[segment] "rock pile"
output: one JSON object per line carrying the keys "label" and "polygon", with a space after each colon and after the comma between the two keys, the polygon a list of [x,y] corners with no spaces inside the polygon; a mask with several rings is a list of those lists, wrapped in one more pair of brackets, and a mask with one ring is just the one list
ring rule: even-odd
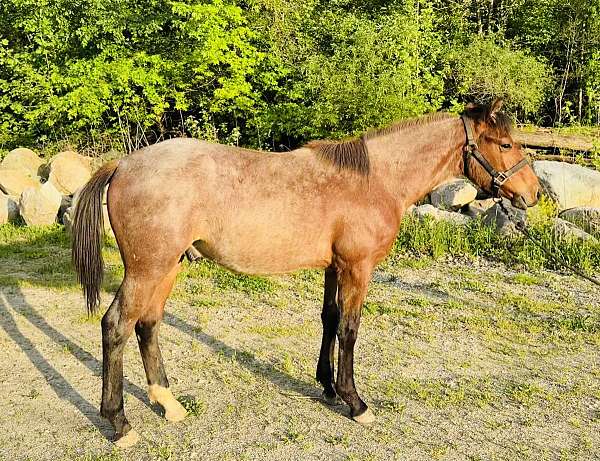
{"label": "rock pile", "polygon": [[[554,229],[558,237],[594,241],[600,237],[600,172],[577,165],[550,161],[535,161],[532,166],[539,178],[543,192],[555,202],[559,211],[559,217],[554,219]],[[444,220],[461,224],[465,224],[476,218],[482,219],[483,223],[493,227],[501,234],[510,234],[518,232],[500,205],[489,199],[477,200],[477,190],[468,180],[458,179],[439,186],[421,201],[421,205],[412,208],[407,212],[421,219],[428,217],[434,220]],[[527,220],[526,212],[513,207],[508,200],[503,199],[503,204],[513,216],[520,220]]]}
{"label": "rock pile", "polygon": [[62,221],[63,212],[71,203],[73,194],[90,179],[92,171],[90,159],[71,151],[59,153],[47,163],[31,150],[23,148],[18,148],[8,153],[0,164],[0,224],[22,220],[28,225],[46,225]]}

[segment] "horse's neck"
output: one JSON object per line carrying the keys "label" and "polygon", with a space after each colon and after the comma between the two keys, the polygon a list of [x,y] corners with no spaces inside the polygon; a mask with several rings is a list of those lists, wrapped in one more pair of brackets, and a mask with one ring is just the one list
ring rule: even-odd
{"label": "horse's neck", "polygon": [[461,121],[457,117],[433,121],[420,125],[408,126],[384,135],[376,136],[367,140],[367,146],[373,171],[389,192],[395,196],[400,213],[427,194],[438,185],[461,174],[462,166],[462,148],[465,136]]}

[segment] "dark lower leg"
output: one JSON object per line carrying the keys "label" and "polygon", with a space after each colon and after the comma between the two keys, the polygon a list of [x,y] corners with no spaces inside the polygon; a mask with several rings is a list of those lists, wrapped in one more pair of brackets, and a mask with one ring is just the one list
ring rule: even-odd
{"label": "dark lower leg", "polygon": [[353,362],[354,356],[354,346],[356,341],[360,319],[359,315],[351,315],[342,321],[339,327],[339,347],[338,370],[336,385],[337,392],[350,407],[352,416],[356,416],[363,413],[367,410],[367,406],[358,395],[354,380]]}
{"label": "dark lower leg", "polygon": [[350,406],[352,418],[362,423],[371,422],[373,418],[372,414],[364,414],[369,409],[359,396],[355,387],[353,366],[354,360],[354,348],[358,333],[362,306],[366,294],[372,268],[369,264],[365,263],[349,267],[339,275],[340,293],[338,304],[340,311],[340,319],[337,330],[339,347],[338,368],[336,383],[337,394]]}
{"label": "dark lower leg", "polygon": [[158,335],[160,323],[163,316],[165,301],[171,290],[180,266],[175,266],[171,272],[155,287],[154,294],[143,315],[136,324],[136,333],[148,383],[148,395],[151,402],[155,402],[163,407],[166,419],[174,422],[182,420],[186,415],[186,410],[175,398],[171,392],[165,371],[158,340]]}
{"label": "dark lower leg", "polygon": [[337,295],[337,275],[335,269],[329,268],[325,271],[324,303],[321,316],[323,327],[323,333],[319,359],[317,365],[316,378],[324,386],[324,395],[328,398],[332,399],[336,397],[333,381],[334,373],[333,356],[335,348],[335,338],[338,325],[339,315],[336,299]]}
{"label": "dark lower leg", "polygon": [[165,371],[158,341],[159,321],[144,322],[140,320],[136,324],[135,329],[139,347],[146,374],[148,385],[157,384],[165,388],[169,387],[168,380]]}
{"label": "dark lower leg", "polygon": [[132,429],[125,416],[123,400],[123,350],[132,329],[123,319],[122,312],[122,294],[120,290],[102,320],[103,370],[103,381],[101,411],[101,415],[109,420],[115,430],[117,440]]}

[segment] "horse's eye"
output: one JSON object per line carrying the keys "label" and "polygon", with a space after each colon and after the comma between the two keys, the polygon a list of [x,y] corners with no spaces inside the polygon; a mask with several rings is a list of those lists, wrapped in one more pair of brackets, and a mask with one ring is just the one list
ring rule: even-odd
{"label": "horse's eye", "polygon": [[508,143],[504,143],[506,144],[501,144],[501,148],[504,150],[510,150],[512,148],[512,144]]}

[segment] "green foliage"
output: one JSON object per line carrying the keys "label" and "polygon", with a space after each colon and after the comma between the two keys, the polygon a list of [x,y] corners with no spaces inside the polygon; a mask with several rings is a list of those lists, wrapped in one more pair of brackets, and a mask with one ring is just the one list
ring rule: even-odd
{"label": "green foliage", "polygon": [[202,260],[189,266],[183,273],[181,277],[188,279],[192,279],[200,277],[210,279],[216,288],[223,290],[229,290],[240,291],[249,294],[258,294],[271,292],[276,288],[276,283],[272,280],[268,278],[257,276],[251,276],[243,274],[234,273],[224,268],[209,260],[203,259]]}
{"label": "green foliage", "polygon": [[598,71],[598,61],[600,46],[600,0],[573,0],[567,2],[563,0],[524,0],[520,8],[516,8],[507,26],[508,36],[515,42],[529,49],[538,56],[543,56],[552,65],[556,83],[553,96],[555,108],[554,121],[559,124],[564,123],[584,122],[600,124],[600,75]]}
{"label": "green foliage", "polygon": [[[403,221],[391,257],[392,261],[397,260],[407,253],[434,257],[438,258],[446,255],[457,256],[482,256],[499,260],[511,264],[522,264],[533,269],[540,268],[561,269],[554,259],[548,256],[544,251],[521,235],[516,235],[509,238],[498,233],[493,228],[485,226],[479,219],[463,225],[429,219],[421,220],[408,216]],[[554,254],[562,254],[568,264],[591,272],[600,267],[600,244],[592,242],[558,238],[549,219],[540,217],[532,220],[529,230],[540,242]]]}
{"label": "green foliage", "polygon": [[182,396],[177,399],[183,406],[186,410],[189,416],[199,416],[206,412],[206,404],[201,400],[193,396]]}
{"label": "green foliage", "polygon": [[[433,10],[425,8],[418,10],[410,4],[404,9],[391,10],[374,17],[362,11],[344,10],[334,5],[324,11],[315,7],[309,20],[304,17],[296,19],[297,28],[278,30],[269,38],[271,47],[283,47],[295,38],[301,42],[297,53],[285,53],[282,48],[277,54],[284,73],[294,78],[284,87],[280,88],[277,100],[266,110],[259,123],[266,127],[269,119],[280,121],[270,124],[271,136],[305,139],[324,137],[341,137],[363,131],[368,128],[388,124],[394,120],[423,114],[440,108],[443,102],[443,77],[438,69],[439,40],[432,26]],[[298,29],[319,32],[316,37],[298,33]]]}
{"label": "green foliage", "polygon": [[153,140],[185,131],[185,123],[219,121],[251,111],[255,101],[255,92],[249,80],[263,56],[252,44],[254,34],[246,25],[246,20],[240,7],[218,0],[208,3],[144,0],[133,5],[124,1],[85,0],[77,5],[65,1],[9,0],[0,6],[0,26],[4,37],[0,45],[0,145],[37,144],[72,136],[127,136],[124,148],[135,147],[149,138]]}
{"label": "green foliage", "polygon": [[493,38],[485,38],[475,37],[464,46],[453,48],[449,54],[448,59],[453,70],[452,75],[454,82],[453,94],[466,99],[488,102],[491,96],[500,96],[505,98],[509,109],[516,110],[524,114],[535,113],[544,101],[552,82],[550,69],[544,62],[521,50],[515,50],[507,46],[502,46],[496,43]]}
{"label": "green foliage", "polygon": [[508,97],[508,107],[524,120],[565,123],[600,122],[600,0],[521,0],[489,9],[489,2],[461,2],[398,0],[392,2],[341,0],[135,0],[83,0],[74,3],[66,0],[6,0],[0,4],[0,155],[18,145],[41,147],[67,140],[77,146],[126,151],[179,134],[262,148],[296,147],[311,138],[344,137],[400,119],[440,109],[456,110],[470,100],[486,101],[499,94]]}

